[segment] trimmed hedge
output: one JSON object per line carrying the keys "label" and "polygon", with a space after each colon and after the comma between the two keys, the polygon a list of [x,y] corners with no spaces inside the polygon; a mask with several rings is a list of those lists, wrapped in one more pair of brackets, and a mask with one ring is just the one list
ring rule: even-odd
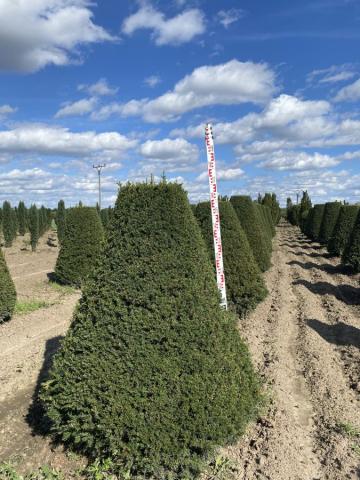
{"label": "trimmed hedge", "polygon": [[196,477],[204,457],[218,445],[233,441],[243,432],[248,421],[255,414],[258,396],[258,386],[247,350],[236,329],[236,317],[219,307],[219,297],[213,271],[201,233],[181,185],[162,183],[158,185],[144,184],[128,185],[120,189],[103,252],[94,271],[83,290],[83,295],[61,349],[55,356],[49,379],[42,387],[41,396],[45,403],[54,434],[89,456],[111,457],[131,474],[160,479]]}
{"label": "trimmed hedge", "polygon": [[66,223],[66,213],[65,204],[63,200],[60,200],[58,203],[56,215],[55,219],[57,230],[57,235],[60,246],[63,241],[65,235]]}
{"label": "trimmed hedge", "polygon": [[319,234],[319,243],[327,244],[332,235],[340,212],[341,206],[342,206],[340,202],[326,202],[325,206],[321,226]]}
{"label": "trimmed hedge", "polygon": [[[224,266],[226,281],[227,297],[229,305],[233,307],[240,316],[243,316],[256,306],[257,304],[265,298],[267,291],[258,266],[255,260],[250,246],[245,233],[242,228],[235,212],[230,202],[226,201],[220,201],[219,204],[223,250]],[[215,264],[214,246],[213,242],[211,212],[209,201],[198,204],[195,210],[195,215],[198,221],[206,244],[208,248],[211,261]]]}
{"label": "trimmed hedge", "polygon": [[103,229],[100,218],[95,208],[87,207],[76,207],[68,210],[66,214],[66,223],[65,234],[61,244],[59,255],[55,267],[55,277],[57,281],[64,284],[68,284],[80,287],[91,271],[100,253],[101,246],[104,236]]}
{"label": "trimmed hedge", "polygon": [[311,238],[316,241],[319,241],[319,237],[325,206],[324,204],[318,204],[313,207],[314,209],[313,213],[311,217],[311,223],[309,226],[309,232],[310,238]]}
{"label": "trimmed hedge", "polygon": [[342,259],[343,263],[347,265],[350,265],[355,273],[360,273],[360,211],[359,211],[348,243],[344,251]]}
{"label": "trimmed hedge", "polygon": [[269,249],[269,244],[267,232],[263,228],[260,220],[259,215],[253,202],[249,196],[233,196],[230,200],[239,219],[240,223],[246,234],[254,255],[255,260],[256,260],[261,271],[266,271],[270,266],[271,251]]}
{"label": "trimmed hedge", "polygon": [[337,222],[333,231],[333,233],[328,243],[327,249],[331,255],[337,256],[341,256],[343,252],[349,241],[356,219],[357,215],[359,211],[359,206],[355,205],[346,205],[341,207]]}
{"label": "trimmed hedge", "polygon": [[15,307],[16,299],[16,292],[14,284],[9,272],[9,271],[2,251],[0,247],[0,323],[10,319],[13,313]]}

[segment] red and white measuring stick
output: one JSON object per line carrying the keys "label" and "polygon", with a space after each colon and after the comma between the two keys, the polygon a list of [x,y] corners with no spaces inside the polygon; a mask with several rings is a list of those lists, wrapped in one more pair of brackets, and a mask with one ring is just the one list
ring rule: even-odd
{"label": "red and white measuring stick", "polygon": [[210,194],[210,202],[212,218],[213,234],[217,283],[221,296],[220,306],[227,309],[227,300],[226,293],[225,276],[223,262],[223,256],[221,236],[220,218],[218,200],[218,194],[216,178],[215,154],[212,128],[211,124],[206,124],[205,129],[205,141],[207,153]]}

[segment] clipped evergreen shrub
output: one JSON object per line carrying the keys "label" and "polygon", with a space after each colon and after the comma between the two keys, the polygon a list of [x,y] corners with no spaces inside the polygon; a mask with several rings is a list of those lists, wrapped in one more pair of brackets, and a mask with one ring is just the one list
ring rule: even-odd
{"label": "clipped evergreen shrub", "polygon": [[256,260],[261,271],[266,271],[270,266],[270,261],[271,253],[269,250],[269,244],[266,238],[266,233],[264,231],[254,204],[249,196],[233,196],[230,200],[239,219],[241,225],[246,234],[254,255],[255,260]]}
{"label": "clipped evergreen shrub", "polygon": [[5,247],[11,247],[14,237],[14,227],[13,225],[14,217],[11,206],[10,202],[4,200],[2,212],[3,210],[3,234],[5,242]]}
{"label": "clipped evergreen shrub", "polygon": [[25,205],[23,201],[20,201],[18,207],[18,217],[19,231],[19,235],[24,236],[26,232],[26,209]]}
{"label": "clipped evergreen shrub", "polygon": [[66,222],[66,215],[65,204],[63,200],[59,200],[57,210],[55,221],[56,221],[58,241],[60,245],[62,242],[65,234]]}
{"label": "clipped evergreen shrub", "polygon": [[258,394],[258,384],[251,365],[248,352],[236,329],[236,317],[219,308],[219,297],[213,271],[201,233],[181,185],[163,183],[158,185],[139,184],[122,187],[116,203],[103,253],[85,288],[71,326],[54,361],[49,380],[43,385],[41,395],[51,421],[54,434],[90,456],[110,457],[130,470],[129,474],[160,479],[190,478],[196,476],[204,458],[216,446],[236,439],[256,410]]}
{"label": "clipped evergreen shrub", "polygon": [[67,211],[65,234],[61,246],[55,268],[55,277],[60,283],[69,284],[80,287],[93,268],[100,251],[104,233],[100,218],[95,208],[87,207],[75,207]]}
{"label": "clipped evergreen shrub", "polygon": [[14,310],[15,305],[16,301],[16,292],[14,284],[7,267],[5,259],[2,251],[0,247],[0,323],[10,319]]}
{"label": "clipped evergreen shrub", "polygon": [[37,208],[35,204],[30,207],[29,214],[29,223],[30,239],[31,247],[33,252],[36,251],[37,246],[39,238],[39,213]]}
{"label": "clipped evergreen shrub", "polygon": [[267,249],[271,252],[272,248],[272,234],[271,229],[265,217],[264,206],[259,204],[258,202],[253,202],[255,209],[264,237],[264,239],[267,245]]}
{"label": "clipped evergreen shrub", "polygon": [[313,207],[309,209],[308,214],[308,215],[305,222],[304,223],[302,230],[303,233],[310,238],[311,238],[311,231],[313,223],[314,213],[315,212],[314,207]]}
{"label": "clipped evergreen shrub", "polygon": [[314,210],[312,216],[312,221],[310,226],[309,227],[309,232],[310,236],[313,240],[318,241],[324,212],[325,206],[324,204],[318,204],[314,206]]}
{"label": "clipped evergreen shrub", "polygon": [[[261,301],[265,298],[267,292],[258,266],[255,260],[250,246],[245,233],[242,228],[233,207],[229,201],[220,201],[219,204],[223,250],[224,268],[225,272],[227,296],[228,302],[240,316],[244,315]],[[209,202],[198,203],[195,211],[195,215],[200,226],[212,262],[215,267],[215,259],[212,228],[211,211]]]}
{"label": "clipped evergreen shrub", "polygon": [[331,255],[337,256],[341,256],[345,248],[349,241],[355,222],[357,215],[359,211],[359,206],[355,205],[346,205],[341,207],[337,222],[333,231],[333,233],[328,243],[327,249]]}
{"label": "clipped evergreen shrub", "polygon": [[344,251],[342,258],[343,264],[350,265],[355,273],[360,273],[360,211],[359,211],[356,218],[353,229],[351,233],[349,241]]}
{"label": "clipped evergreen shrub", "polygon": [[263,209],[265,214],[265,217],[269,226],[271,234],[271,237],[274,237],[276,232],[275,227],[275,223],[274,223],[271,211],[271,209],[265,205],[263,205]]}
{"label": "clipped evergreen shrub", "polygon": [[341,206],[342,206],[340,202],[327,202],[325,205],[321,226],[319,234],[319,243],[327,244],[332,235],[340,212]]}

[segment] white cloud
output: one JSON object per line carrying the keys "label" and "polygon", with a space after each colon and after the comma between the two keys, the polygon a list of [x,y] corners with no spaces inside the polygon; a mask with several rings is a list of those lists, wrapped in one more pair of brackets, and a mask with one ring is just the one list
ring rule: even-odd
{"label": "white cloud", "polygon": [[341,65],[334,65],[328,68],[324,69],[320,69],[312,71],[307,77],[307,82],[310,83],[318,82],[320,84],[333,84],[341,82],[348,80],[352,78],[356,75],[355,66],[351,64],[345,64]]}
{"label": "white cloud", "polygon": [[179,138],[175,139],[169,139],[168,138],[161,140],[149,140],[142,144],[139,149],[141,155],[145,158],[152,163],[151,168],[155,166],[169,172],[174,171],[180,171],[191,170],[197,162],[199,158],[199,150],[197,146]]}
{"label": "white cloud", "polygon": [[360,99],[360,78],[353,83],[341,89],[337,94],[334,99],[335,102],[341,102],[343,101],[348,102],[352,102],[356,101]]}
{"label": "white cloud", "polygon": [[143,29],[148,29],[152,30],[155,44],[159,46],[168,44],[171,45],[179,45],[190,41],[196,36],[205,32],[205,23],[203,13],[197,9],[193,9],[187,10],[171,18],[166,19],[163,13],[155,9],[150,5],[145,4],[135,13],[125,19],[122,26],[122,32],[127,35],[133,34],[136,30]]}
{"label": "white cloud", "polygon": [[89,95],[94,96],[111,96],[116,94],[118,90],[118,88],[112,87],[110,87],[106,79],[102,78],[95,83],[90,85],[84,84],[79,85],[78,88],[79,91],[86,91]]}
{"label": "white cloud", "polygon": [[197,68],[190,74],[186,76],[175,85],[174,89],[155,99],[132,100],[125,104],[114,103],[104,107],[94,114],[94,118],[103,119],[112,114],[118,114],[123,116],[142,115],[145,121],[150,122],[173,121],[178,119],[183,114],[194,109],[212,105],[227,105],[251,102],[257,104],[262,104],[269,100],[276,90],[275,83],[275,73],[265,64],[258,64],[251,62],[240,62],[235,59],[224,64],[212,66],[204,66]]}
{"label": "white cloud", "polygon": [[0,131],[0,152],[9,153],[34,153],[48,155],[66,155],[83,156],[102,155],[110,157],[117,157],[123,154],[128,150],[136,146],[138,142],[116,132],[110,132],[98,133],[91,131],[78,133],[72,132],[66,128],[56,127],[40,124],[27,124],[18,126],[11,130],[4,130]]}
{"label": "white cloud", "polygon": [[87,0],[1,0],[0,5],[0,70],[34,72],[48,65],[65,65],[81,58],[78,50],[81,45],[97,42],[113,40],[114,38],[101,27],[93,23],[93,15],[90,9],[92,3]]}
{"label": "white cloud", "polygon": [[270,159],[260,163],[259,166],[265,168],[282,171],[287,170],[303,170],[325,168],[332,167],[337,165],[341,162],[333,157],[319,153],[309,154],[305,152],[298,152],[280,151],[272,154]]}
{"label": "white cloud", "polygon": [[55,118],[61,118],[71,116],[81,116],[92,112],[98,100],[94,97],[87,99],[82,99],[78,101],[71,103],[65,103],[63,107],[55,114]]}
{"label": "white cloud", "polygon": [[264,127],[276,127],[286,125],[293,122],[311,117],[317,117],[328,113],[331,109],[330,104],[326,101],[316,101],[302,100],[296,97],[284,94],[272,100],[259,119],[259,126]]}
{"label": "white cloud", "polygon": [[[244,176],[245,172],[240,168],[221,168],[217,170],[217,180],[222,180],[222,181],[239,179],[240,178]],[[208,178],[208,172],[204,171],[197,177],[197,181],[202,181]]]}
{"label": "white cloud", "polygon": [[12,107],[9,105],[4,105],[0,106],[0,120],[4,120],[7,116],[16,112],[17,110],[17,108]]}
{"label": "white cloud", "polygon": [[228,10],[221,10],[217,13],[218,21],[225,27],[223,28],[228,28],[231,24],[236,22],[240,19],[244,17],[245,13],[245,11],[241,9],[232,8]]}
{"label": "white cloud", "polygon": [[144,79],[144,83],[150,87],[152,88],[159,84],[161,82],[161,78],[159,76],[153,75]]}

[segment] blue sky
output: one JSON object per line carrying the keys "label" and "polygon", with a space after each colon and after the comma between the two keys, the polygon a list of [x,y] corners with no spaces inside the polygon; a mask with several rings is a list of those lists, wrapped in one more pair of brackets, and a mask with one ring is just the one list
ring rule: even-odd
{"label": "blue sky", "polygon": [[295,199],[297,192],[307,189],[315,203],[336,199],[360,202],[360,63],[358,57],[360,42],[360,0],[260,1],[209,0],[135,1],[104,0],[96,2],[84,0],[0,0],[0,201],[7,199],[14,204],[21,200],[54,206],[61,197],[69,206],[79,201],[94,205],[97,199],[97,178],[92,163],[107,163],[103,173],[103,205],[112,205],[116,196],[117,182],[140,181],[152,175],[159,177],[164,170],[167,177],[183,183],[192,202],[208,199],[207,167],[204,143],[204,123],[213,122],[220,194],[229,195],[239,193],[256,197],[258,192],[275,191],[284,205],[287,195]]}

